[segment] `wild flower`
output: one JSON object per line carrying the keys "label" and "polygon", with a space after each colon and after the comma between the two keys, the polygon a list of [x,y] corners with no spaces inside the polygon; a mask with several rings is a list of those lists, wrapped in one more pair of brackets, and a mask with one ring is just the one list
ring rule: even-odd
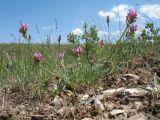
{"label": "wild flower", "polygon": [[42,54],[39,52],[35,52],[33,56],[34,62],[37,63],[41,62],[42,58]]}
{"label": "wild flower", "polygon": [[64,52],[60,52],[58,55],[58,59],[61,61],[65,60],[64,59]]}
{"label": "wild flower", "polygon": [[100,47],[104,47],[105,43],[104,44],[104,40],[100,40],[99,42],[98,40],[98,45],[99,43]]}
{"label": "wild flower", "polygon": [[82,49],[79,45],[73,49],[73,51],[77,58],[79,58],[82,52]]}
{"label": "wild flower", "polygon": [[136,21],[137,15],[137,11],[133,9],[129,9],[127,14],[127,18],[125,19],[127,19],[127,23],[128,25]]}
{"label": "wild flower", "polygon": [[129,25],[129,31],[130,33],[134,33],[137,29],[137,25],[133,23]]}
{"label": "wild flower", "polygon": [[28,24],[22,24],[21,22],[20,26],[19,31],[22,35],[22,36],[26,38],[27,37],[26,34],[28,30]]}

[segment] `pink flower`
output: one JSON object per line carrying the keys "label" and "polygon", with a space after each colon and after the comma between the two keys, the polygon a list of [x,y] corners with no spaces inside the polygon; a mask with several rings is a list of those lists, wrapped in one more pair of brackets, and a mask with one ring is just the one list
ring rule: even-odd
{"label": "pink flower", "polygon": [[82,48],[79,46],[77,46],[77,47],[73,49],[73,51],[76,56],[76,57],[80,57],[80,55],[82,52]]}
{"label": "pink flower", "polygon": [[100,46],[100,47],[104,47],[105,43],[104,44],[104,40],[102,40],[98,41],[98,42]]}
{"label": "pink flower", "polygon": [[65,60],[64,59],[64,52],[60,52],[58,55],[58,59],[61,61]]}
{"label": "pink flower", "polygon": [[26,34],[28,30],[28,24],[23,24],[21,23],[20,25],[19,32],[22,33],[23,37],[26,37]]}
{"label": "pink flower", "polygon": [[39,52],[35,52],[33,56],[33,58],[35,63],[39,63],[42,59],[42,54]]}
{"label": "pink flower", "polygon": [[131,24],[130,24],[129,28],[129,32],[132,33],[134,33],[137,29],[137,25],[133,23]]}
{"label": "pink flower", "polygon": [[130,24],[136,21],[137,15],[137,11],[133,9],[129,9],[127,15],[127,20],[128,24]]}

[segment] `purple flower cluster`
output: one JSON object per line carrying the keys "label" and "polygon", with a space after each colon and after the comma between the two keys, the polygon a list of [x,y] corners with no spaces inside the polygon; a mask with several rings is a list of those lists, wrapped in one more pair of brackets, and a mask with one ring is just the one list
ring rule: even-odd
{"label": "purple flower cluster", "polygon": [[105,43],[104,44],[104,40],[102,40],[98,41],[98,42],[100,46],[100,47],[104,47]]}
{"label": "purple flower cluster", "polygon": [[19,31],[23,36],[24,37],[26,38],[27,37],[26,34],[28,30],[28,24],[22,24],[21,22],[20,26]]}
{"label": "purple flower cluster", "polygon": [[136,21],[137,17],[137,11],[133,9],[129,9],[127,15],[127,24],[131,24]]}
{"label": "purple flower cluster", "polygon": [[41,62],[42,58],[42,54],[39,52],[35,52],[33,56],[34,62],[37,63]]}
{"label": "purple flower cluster", "polygon": [[129,31],[128,30],[129,34],[133,34],[134,36],[134,34],[137,29],[137,25],[135,24],[137,17],[137,11],[133,9],[129,9],[127,15],[127,19],[126,17],[127,21],[126,20],[127,24],[128,27],[130,28],[128,29]]}
{"label": "purple flower cluster", "polygon": [[137,29],[137,25],[133,23],[129,25],[129,31],[130,33],[134,33]]}
{"label": "purple flower cluster", "polygon": [[82,48],[79,46],[78,46],[74,48],[73,51],[77,58],[79,58],[82,52]]}
{"label": "purple flower cluster", "polygon": [[60,52],[58,55],[58,59],[61,61],[65,60],[64,59],[64,52]]}

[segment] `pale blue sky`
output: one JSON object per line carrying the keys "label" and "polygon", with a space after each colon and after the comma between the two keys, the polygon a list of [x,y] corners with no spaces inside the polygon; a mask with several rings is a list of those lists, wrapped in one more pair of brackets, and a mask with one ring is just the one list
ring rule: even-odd
{"label": "pale blue sky", "polygon": [[[105,29],[104,25],[105,21],[105,17],[99,15],[98,13],[103,11],[104,13],[109,11],[113,11],[112,8],[121,4],[125,4],[129,6],[131,6],[137,9],[143,5],[149,4],[150,5],[160,5],[160,1],[158,0],[0,0],[0,42],[18,42],[19,32],[19,26],[20,20],[25,23],[28,23],[29,27],[29,31],[28,31],[32,36],[32,41],[35,42],[41,42],[46,36],[49,32],[51,27],[53,26],[53,30],[51,36],[52,42],[55,42],[56,35],[55,26],[55,19],[57,19],[58,23],[58,33],[62,35],[63,37],[63,42],[67,42],[65,37],[68,33],[77,28],[82,28],[83,24],[82,25],[83,21],[87,21],[90,24],[96,24],[101,31]],[[117,30],[117,27],[115,27],[119,24],[115,21],[111,23],[113,24],[113,29]],[[37,25],[40,31],[41,37],[36,33],[36,25]],[[156,16],[151,14],[150,16],[156,19],[156,21],[160,21],[159,20]],[[11,36],[12,33],[17,39],[15,41]]]}

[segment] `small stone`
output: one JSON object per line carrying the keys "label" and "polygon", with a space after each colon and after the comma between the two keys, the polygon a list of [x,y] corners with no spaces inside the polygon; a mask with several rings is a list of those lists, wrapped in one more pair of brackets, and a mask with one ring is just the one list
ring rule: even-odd
{"label": "small stone", "polygon": [[136,115],[129,117],[128,120],[148,120],[148,119],[145,115],[141,114],[136,114]]}
{"label": "small stone", "polygon": [[102,95],[98,95],[95,97],[99,100],[103,100],[105,96],[103,93]]}
{"label": "small stone", "polygon": [[148,92],[146,91],[141,89],[135,88],[129,88],[124,90],[124,94],[128,94],[132,96],[142,96],[146,94]]}
{"label": "small stone", "polygon": [[140,76],[133,74],[126,74],[123,76],[129,79],[131,78],[135,80],[139,80],[140,78]]}
{"label": "small stone", "polygon": [[102,92],[105,96],[112,96],[116,91],[116,89],[108,89],[110,90],[106,90]]}
{"label": "small stone", "polygon": [[96,97],[94,101],[95,103],[95,108],[99,110],[99,112],[101,112],[105,109],[102,103],[101,103]]}
{"label": "small stone", "polygon": [[124,87],[120,87],[122,88],[114,89],[109,89],[101,92],[106,96],[111,96],[115,93],[117,92],[121,92],[125,90],[127,88]]}
{"label": "small stone", "polygon": [[78,96],[80,97],[80,103],[84,105],[87,105],[91,103],[91,101],[93,101],[92,97],[91,99],[89,99],[89,95],[87,93],[86,95],[82,95]]}
{"label": "small stone", "polygon": [[54,106],[55,111],[56,110],[59,110],[63,105],[63,99],[58,96],[54,96],[56,97],[49,103],[50,106]]}
{"label": "small stone", "polygon": [[16,114],[25,114],[24,108],[26,107],[24,105],[20,105],[18,106],[17,106],[15,110],[16,110]]}
{"label": "small stone", "polygon": [[89,97],[89,95],[87,94],[83,96],[82,96],[81,100],[87,100]]}
{"label": "small stone", "polygon": [[65,109],[66,108],[62,108],[58,110],[57,113],[58,114],[62,116],[64,116],[65,112],[66,112]]}
{"label": "small stone", "polygon": [[113,107],[114,109],[116,105],[113,103],[106,102],[104,105],[105,105],[105,108],[108,108],[106,109],[110,111],[113,110]]}
{"label": "small stone", "polygon": [[142,106],[142,102],[138,101],[135,101],[134,104],[134,108],[138,109],[137,110],[141,108]]}
{"label": "small stone", "polygon": [[124,114],[124,110],[119,109],[115,109],[111,111],[110,114],[113,115]]}

